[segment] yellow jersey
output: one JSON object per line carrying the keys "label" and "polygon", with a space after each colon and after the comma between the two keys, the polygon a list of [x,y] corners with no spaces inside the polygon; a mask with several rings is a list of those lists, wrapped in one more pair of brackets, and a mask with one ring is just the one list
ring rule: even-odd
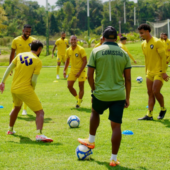
{"label": "yellow jersey", "polygon": [[57,55],[62,55],[63,56],[64,55],[65,56],[67,46],[69,45],[68,42],[68,40],[66,39],[62,40],[64,39],[60,38],[56,40],[55,44],[57,47]]}
{"label": "yellow jersey", "polygon": [[20,94],[29,92],[33,90],[33,88],[31,84],[31,80],[33,75],[34,74],[38,75],[39,74],[42,67],[42,63],[41,61],[34,53],[30,52],[25,52],[27,53],[21,53],[18,55],[16,57],[12,62],[16,67],[15,66],[15,71],[12,84],[11,91],[13,93]]}
{"label": "yellow jersey", "polygon": [[168,38],[165,42],[165,52],[167,59],[168,63],[170,60],[170,51],[167,50],[170,50],[170,40]]}
{"label": "yellow jersey", "polygon": [[165,48],[163,44],[160,40],[155,37],[152,37],[147,43],[146,39],[142,44],[142,50],[145,57],[145,61],[146,73],[149,74],[155,74],[166,73],[166,56],[164,55],[161,56],[160,54],[165,53]]}
{"label": "yellow jersey", "polygon": [[124,44],[120,43],[118,44],[120,48],[121,48],[126,52],[127,52],[128,55],[134,62],[135,60],[131,54],[129,52],[127,48]]}
{"label": "yellow jersey", "polygon": [[94,48],[96,48],[100,46],[102,44],[99,43],[94,46]]}
{"label": "yellow jersey", "polygon": [[164,47],[165,45],[165,40],[160,38],[159,40],[163,43]]}
{"label": "yellow jersey", "polygon": [[69,58],[70,58],[71,66],[71,71],[73,74],[77,74],[80,70],[82,66],[83,62],[82,58],[87,57],[86,53],[83,47],[82,47],[78,45],[77,46],[73,51],[72,47],[69,47],[66,51],[66,59]]}
{"label": "yellow jersey", "polygon": [[29,37],[27,40],[25,40],[21,37],[23,36],[18,36],[20,37],[16,37],[12,42],[12,49],[15,49],[16,51],[16,55],[18,55],[20,53],[26,52],[30,52],[31,50],[31,44],[33,40],[34,40],[36,39],[30,36]]}

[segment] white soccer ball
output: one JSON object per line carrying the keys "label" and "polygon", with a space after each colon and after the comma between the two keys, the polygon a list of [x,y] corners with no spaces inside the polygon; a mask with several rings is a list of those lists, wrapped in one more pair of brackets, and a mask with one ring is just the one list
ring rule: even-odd
{"label": "white soccer ball", "polygon": [[79,145],[76,149],[76,155],[79,160],[86,160],[90,159],[92,154],[93,154],[92,150],[87,147],[83,145]]}
{"label": "white soccer ball", "polygon": [[72,128],[74,128],[79,127],[80,121],[79,117],[78,117],[74,115],[72,116],[70,116],[67,121],[67,124]]}
{"label": "white soccer ball", "polygon": [[138,83],[142,83],[143,79],[143,78],[139,76],[139,78],[138,76],[136,80]]}

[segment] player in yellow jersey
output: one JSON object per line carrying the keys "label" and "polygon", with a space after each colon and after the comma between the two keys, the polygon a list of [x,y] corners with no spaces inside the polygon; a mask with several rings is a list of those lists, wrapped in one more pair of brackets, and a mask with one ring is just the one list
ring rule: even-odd
{"label": "player in yellow jersey", "polygon": [[93,47],[96,48],[103,44],[103,36],[100,37],[100,42]]}
{"label": "player in yellow jersey", "polygon": [[67,39],[65,38],[66,36],[65,32],[62,32],[61,34],[61,38],[57,39],[53,48],[52,54],[52,58],[53,58],[55,49],[57,46],[57,74],[56,78],[59,79],[60,79],[59,75],[59,71],[61,63],[61,60],[65,65],[66,58],[65,60],[66,48],[70,47],[69,46],[69,44]]}
{"label": "player in yellow jersey", "polygon": [[15,69],[11,90],[12,95],[14,104],[14,108],[11,112],[10,116],[9,129],[7,133],[8,135],[12,135],[16,133],[13,129],[15,123],[23,102],[25,102],[29,107],[36,115],[36,120],[37,132],[36,139],[37,141],[52,142],[53,140],[43,135],[42,136],[42,132],[44,117],[44,112],[42,108],[42,106],[35,92],[34,91],[36,84],[38,75],[40,74],[40,71],[42,67],[42,63],[38,56],[39,56],[43,47],[43,45],[40,41],[36,40],[34,40],[31,44],[31,52],[19,53],[9,66],[6,71],[4,75],[0,84],[0,91],[3,92],[5,88],[5,82],[8,76],[13,69]]}
{"label": "player in yellow jersey", "polygon": [[139,120],[153,120],[153,109],[155,104],[155,100],[157,100],[158,101],[161,108],[161,110],[159,114],[158,119],[163,119],[165,115],[166,111],[166,109],[164,103],[164,98],[162,94],[160,92],[163,85],[164,80],[168,82],[169,77],[166,73],[166,60],[165,49],[163,44],[160,40],[155,37],[152,37],[150,33],[152,31],[151,30],[150,26],[146,24],[141,24],[138,29],[141,37],[144,41],[145,40],[142,44],[142,48],[145,59],[146,77],[147,87],[149,100],[148,101],[148,110],[147,115],[142,118],[138,119]]}
{"label": "player in yellow jersey", "polygon": [[160,40],[164,43],[165,43],[164,36],[165,33],[161,33],[160,36]]}
{"label": "player in yellow jersey", "polygon": [[[22,31],[23,31],[23,35],[16,37],[12,42],[11,52],[10,57],[9,63],[11,63],[15,56],[15,52],[17,56],[20,53],[26,52],[30,52],[31,50],[30,44],[31,44],[33,40],[34,40],[36,39],[30,36],[31,34],[31,26],[29,25],[24,25],[24,27]],[[27,110],[26,112],[27,107],[24,103],[24,108],[22,114],[23,115],[27,115]]]}
{"label": "player in yellow jersey", "polygon": [[121,37],[120,39],[120,43],[118,44],[120,48],[122,48],[126,53],[127,51],[128,56],[132,59],[135,64],[137,64],[137,63],[135,59],[133,57],[129,52],[126,46],[125,46],[127,39],[126,37]]}
{"label": "player in yellow jersey", "polygon": [[168,36],[165,32],[163,37],[165,42],[165,53],[167,58],[166,59],[167,63],[167,67],[168,69],[168,64],[170,61],[170,39],[168,39]]}
{"label": "player in yellow jersey", "polygon": [[[67,80],[68,82],[68,88],[70,92],[76,99],[77,103],[76,108],[79,108],[81,104],[84,93],[84,85],[87,75],[86,77],[86,72],[85,68],[87,63],[87,56],[85,51],[84,48],[78,45],[77,44],[77,37],[74,35],[72,35],[70,39],[71,47],[68,48],[66,52],[66,62],[63,74],[66,79],[66,71],[68,67],[70,62],[71,62],[71,69]],[[79,82],[79,87],[80,91],[79,92],[79,96],[76,91],[73,87],[73,86],[75,82],[77,78]]]}

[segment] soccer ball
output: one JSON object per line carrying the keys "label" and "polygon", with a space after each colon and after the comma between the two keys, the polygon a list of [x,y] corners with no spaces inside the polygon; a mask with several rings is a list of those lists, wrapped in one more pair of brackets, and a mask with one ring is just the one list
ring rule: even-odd
{"label": "soccer ball", "polygon": [[67,121],[67,124],[72,128],[74,128],[79,127],[80,121],[79,117],[78,117],[74,115],[72,116],[70,116]]}
{"label": "soccer ball", "polygon": [[87,147],[83,145],[79,145],[76,149],[76,155],[79,160],[86,160],[90,159],[92,154],[93,154],[92,150]]}
{"label": "soccer ball", "polygon": [[143,78],[139,76],[139,78],[138,76],[136,80],[138,83],[142,83],[143,79]]}

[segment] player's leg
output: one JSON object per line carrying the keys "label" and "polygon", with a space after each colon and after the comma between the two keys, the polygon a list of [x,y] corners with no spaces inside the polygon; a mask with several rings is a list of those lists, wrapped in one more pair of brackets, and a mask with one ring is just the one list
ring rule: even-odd
{"label": "player's leg", "polygon": [[159,114],[158,119],[163,119],[166,113],[166,109],[164,105],[164,98],[160,91],[161,91],[162,85],[163,87],[163,82],[159,80],[155,80],[153,84],[153,92],[156,98],[160,105],[161,109],[160,113]]}
{"label": "player's leg", "polygon": [[[62,58],[63,62],[64,66],[66,61],[66,56],[63,56]],[[66,73],[66,78],[68,78],[68,68],[67,66]]]}
{"label": "player's leg", "polygon": [[84,95],[84,85],[85,81],[80,81],[79,84],[79,97],[78,102],[76,106],[76,108],[79,108],[82,102],[82,99]]}
{"label": "player's leg", "polygon": [[155,103],[155,97],[153,91],[153,82],[150,78],[146,78],[147,89],[148,97],[148,108],[147,115],[143,117],[138,119],[139,120],[153,120],[153,110]]}
{"label": "player's leg", "polygon": [[22,115],[27,115],[27,106],[24,102],[23,104],[23,110]]}
{"label": "player's leg", "polygon": [[57,56],[57,74],[56,78],[59,79],[60,79],[59,74],[60,67],[61,63],[61,56]]}

